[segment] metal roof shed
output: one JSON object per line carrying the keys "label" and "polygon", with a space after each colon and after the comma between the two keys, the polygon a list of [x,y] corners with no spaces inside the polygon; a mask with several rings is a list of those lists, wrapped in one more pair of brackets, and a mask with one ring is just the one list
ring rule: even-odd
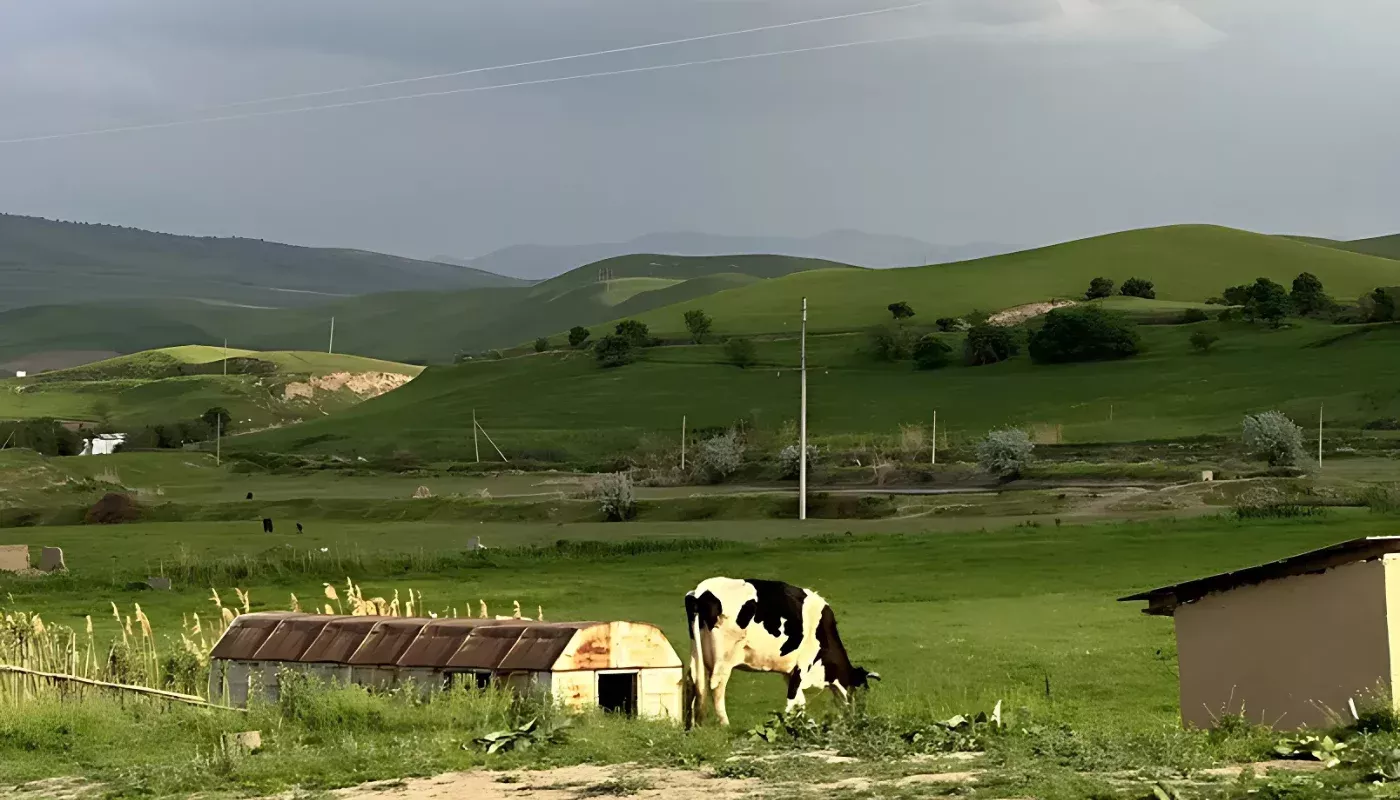
{"label": "metal roof shed", "polygon": [[246,614],[236,618],[211,655],[210,695],[242,706],[250,694],[275,698],[279,689],[276,675],[284,669],[376,688],[413,684],[428,692],[451,685],[455,676],[471,676],[470,685],[483,686],[495,681],[522,690],[537,686],[551,693],[560,704],[576,709],[595,707],[643,716],[681,718],[682,663],[659,629],[649,624],[620,621],[549,623],[526,620],[494,620],[324,616],[281,613]]}
{"label": "metal roof shed", "polygon": [[1121,600],[1147,602],[1146,614],[1173,617],[1177,639],[1182,720],[1187,726],[1211,728],[1225,715],[1244,715],[1251,721],[1286,731],[1350,720],[1350,703],[1370,702],[1397,703],[1394,688],[1400,680],[1400,536],[1358,538],[1265,564],[1146,591]]}

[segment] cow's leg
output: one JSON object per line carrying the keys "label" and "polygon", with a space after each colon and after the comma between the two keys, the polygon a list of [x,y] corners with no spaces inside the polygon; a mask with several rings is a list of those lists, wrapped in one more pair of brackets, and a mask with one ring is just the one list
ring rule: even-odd
{"label": "cow's leg", "polygon": [[785,713],[790,714],[802,710],[805,706],[805,698],[803,690],[802,673],[801,668],[796,668],[788,675],[788,692]]}
{"label": "cow's leg", "polygon": [[727,658],[717,658],[712,670],[711,685],[712,702],[715,713],[721,725],[727,726],[729,722],[725,701],[727,684],[731,675],[733,662]]}

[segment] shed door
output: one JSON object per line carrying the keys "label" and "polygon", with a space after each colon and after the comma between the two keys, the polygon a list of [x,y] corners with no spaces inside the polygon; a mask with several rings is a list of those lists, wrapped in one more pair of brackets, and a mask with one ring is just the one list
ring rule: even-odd
{"label": "shed door", "polygon": [[609,672],[599,673],[597,694],[599,707],[605,711],[621,713],[627,716],[636,716],[638,707],[638,672]]}

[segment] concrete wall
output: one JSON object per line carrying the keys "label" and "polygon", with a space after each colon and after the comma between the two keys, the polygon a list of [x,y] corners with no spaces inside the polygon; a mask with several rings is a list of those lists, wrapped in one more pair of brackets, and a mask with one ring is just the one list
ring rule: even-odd
{"label": "concrete wall", "polygon": [[1208,728],[1223,714],[1244,714],[1249,720],[1283,730],[1328,725],[1347,710],[1348,699],[1364,700],[1392,683],[1391,632],[1387,606],[1400,610],[1400,589],[1387,588],[1386,572],[1400,570],[1400,564],[1387,559],[1349,564],[1320,573],[1289,577],[1219,593],[1179,607],[1174,614],[1179,655],[1182,720],[1188,726]]}

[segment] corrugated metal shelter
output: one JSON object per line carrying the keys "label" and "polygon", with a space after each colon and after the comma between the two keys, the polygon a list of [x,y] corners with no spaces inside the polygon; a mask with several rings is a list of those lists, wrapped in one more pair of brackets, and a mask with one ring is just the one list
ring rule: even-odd
{"label": "corrugated metal shelter", "polygon": [[681,719],[683,670],[680,659],[659,629],[649,624],[620,621],[548,623],[528,620],[450,619],[318,615],[287,612],[266,612],[238,616],[211,652],[210,699],[245,706],[251,694],[276,699],[279,673],[286,668],[321,678],[378,688],[414,685],[425,691],[444,689],[461,680],[480,688],[497,682],[521,690],[543,688],[564,706],[580,710],[592,707],[642,716]]}
{"label": "corrugated metal shelter", "polygon": [[1400,682],[1400,536],[1356,539],[1265,564],[1146,591],[1121,600],[1147,602],[1146,614],[1173,617],[1177,639],[1182,720],[1188,726],[1211,728],[1224,716],[1244,714],[1250,721],[1283,730],[1322,726],[1351,719],[1351,703],[1382,702],[1396,707]]}

